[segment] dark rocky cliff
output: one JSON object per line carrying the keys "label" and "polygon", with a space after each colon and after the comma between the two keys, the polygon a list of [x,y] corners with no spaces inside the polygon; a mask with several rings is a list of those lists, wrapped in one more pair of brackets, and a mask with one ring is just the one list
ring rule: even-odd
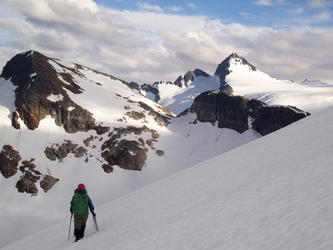
{"label": "dark rocky cliff", "polygon": [[[217,123],[219,128],[227,128],[235,130],[240,133],[242,133],[251,128],[253,129],[262,135],[266,135],[290,124],[309,115],[309,114],[294,107],[286,106],[269,106],[260,101],[240,96],[233,96],[224,92],[212,91],[208,91],[201,94],[195,99],[193,104],[190,109],[190,112],[196,113],[197,119],[201,122],[206,122]],[[249,127],[250,124],[253,127]]]}
{"label": "dark rocky cliff", "polygon": [[[71,74],[67,73],[58,74],[54,68],[49,62],[51,59],[54,63],[58,63],[55,59],[49,58],[37,52],[30,51],[19,54],[13,57],[5,66],[0,77],[7,79],[11,79],[12,83],[17,87],[15,91],[15,101],[16,111],[13,115],[13,126],[20,129],[20,124],[18,124],[17,117],[19,116],[27,127],[32,130],[38,128],[39,122],[48,115],[56,116],[55,121],[60,127],[62,124],[67,133],[75,133],[78,131],[86,131],[94,128],[95,121],[91,113],[73,102],[69,97],[66,90],[76,94],[82,93],[82,89],[75,83]],[[51,95],[60,95],[64,98],[54,103],[47,98]],[[76,74],[75,69],[66,68]],[[67,84],[60,80],[59,76],[65,80]],[[70,112],[68,109],[69,107],[75,107]],[[60,67],[66,67],[62,65]]]}

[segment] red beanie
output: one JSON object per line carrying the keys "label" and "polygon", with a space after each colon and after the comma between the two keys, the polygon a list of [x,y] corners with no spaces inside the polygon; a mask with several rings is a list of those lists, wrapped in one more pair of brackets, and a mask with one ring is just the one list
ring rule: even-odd
{"label": "red beanie", "polygon": [[78,185],[79,190],[80,189],[84,189],[85,187],[85,185],[81,183],[81,184]]}

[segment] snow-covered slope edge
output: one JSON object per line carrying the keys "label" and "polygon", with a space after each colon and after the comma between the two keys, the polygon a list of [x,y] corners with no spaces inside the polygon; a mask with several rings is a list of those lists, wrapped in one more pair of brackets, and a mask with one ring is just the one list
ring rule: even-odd
{"label": "snow-covered slope edge", "polygon": [[238,95],[245,96],[251,99],[256,99],[264,102],[270,105],[288,105],[295,106],[312,114],[323,109],[324,108],[333,105],[333,85],[332,85],[318,81],[308,81],[306,80],[300,83],[289,80],[279,80],[257,69],[251,71],[251,67],[247,64],[242,63],[242,57],[230,58],[230,65],[228,69],[231,73],[226,76],[227,83],[232,87],[234,95]]}
{"label": "snow-covered slope edge", "polygon": [[101,231],[95,233],[89,221],[87,237],[75,244],[66,240],[68,231],[69,221],[64,221],[41,232],[24,239],[4,248],[5,249],[94,249],[205,249],[209,248],[230,249],[327,249],[333,248],[333,236],[331,214],[333,206],[332,180],[333,174],[333,159],[331,155],[333,144],[332,124],[333,120],[333,108],[329,108],[278,131],[185,170],[96,209]]}

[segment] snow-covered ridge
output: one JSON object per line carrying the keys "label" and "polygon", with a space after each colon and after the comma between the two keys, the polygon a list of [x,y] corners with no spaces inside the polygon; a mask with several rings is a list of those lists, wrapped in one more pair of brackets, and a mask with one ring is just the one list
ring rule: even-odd
{"label": "snow-covered ridge", "polygon": [[[247,61],[243,58],[233,53],[222,62],[218,67],[214,76],[204,77],[197,77],[187,86],[180,87],[170,84],[160,84],[157,86],[161,99],[157,102],[172,110],[178,114],[192,105],[194,98],[204,91],[213,90],[220,90],[221,88],[218,81],[221,80],[222,87],[227,84],[233,89],[233,95],[239,95],[247,97],[251,99],[257,99],[271,105],[289,105],[294,106],[311,113],[316,112],[327,106],[333,105],[333,85],[327,84],[320,81],[310,81],[306,80],[300,83],[289,80],[279,80],[261,71]],[[217,77],[220,72],[222,75],[223,81]],[[155,97],[150,95],[149,98]]]}

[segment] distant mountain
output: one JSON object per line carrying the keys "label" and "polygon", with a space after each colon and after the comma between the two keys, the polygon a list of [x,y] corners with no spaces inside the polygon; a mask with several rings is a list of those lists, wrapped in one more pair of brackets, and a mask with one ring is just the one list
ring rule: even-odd
{"label": "distant mountain", "polygon": [[[331,102],[329,98],[322,100],[321,96],[332,92],[332,85],[326,84],[319,81],[314,81],[310,82],[306,80],[307,84],[295,82],[291,80],[279,80],[259,70],[244,58],[233,52],[218,65],[213,76],[209,76],[206,72],[204,77],[194,74],[192,78],[184,84],[180,85],[161,82],[150,85],[145,84],[138,88],[144,95],[153,100],[170,109],[177,114],[191,107],[195,97],[205,91],[221,91],[228,94],[244,96],[250,99],[256,99],[271,105],[291,105],[310,112],[317,111],[321,106],[321,102],[325,102],[329,106]],[[318,96],[305,101],[304,98],[307,93]],[[185,80],[185,76],[180,78]]]}
{"label": "distant mountain", "polygon": [[[165,81],[156,82],[152,85],[146,84],[140,85],[142,86],[137,85],[137,89],[149,98],[169,108],[178,114],[186,109],[190,107],[195,97],[201,93],[210,90],[218,90],[230,94],[234,93],[232,87],[227,82],[225,77],[231,73],[229,69],[231,64],[239,64],[248,66],[249,70],[256,71],[257,69],[243,58],[234,53],[233,53],[219,64],[215,72],[214,76],[211,76],[205,72],[199,69],[196,69],[192,71],[188,71],[184,76],[179,76],[172,84],[170,81],[164,82]],[[180,88],[175,88],[176,85]]]}

